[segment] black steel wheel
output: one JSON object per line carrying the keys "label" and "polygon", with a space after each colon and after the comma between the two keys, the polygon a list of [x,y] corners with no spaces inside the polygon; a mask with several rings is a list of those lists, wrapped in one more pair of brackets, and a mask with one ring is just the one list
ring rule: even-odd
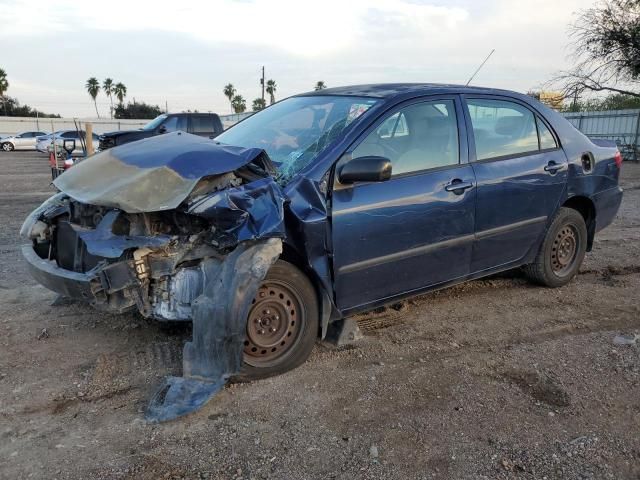
{"label": "black steel wheel", "polygon": [[567,284],[577,273],[585,255],[587,242],[587,228],[583,217],[578,211],[565,207],[561,207],[550,227],[534,262],[525,267],[525,272],[530,279],[539,284],[550,287],[558,287]]}
{"label": "black steel wheel", "polygon": [[252,302],[248,317],[242,369],[236,380],[247,381],[264,378],[291,370],[304,362],[312,351],[319,330],[319,309],[315,289],[306,276],[295,266],[279,259],[271,268]]}

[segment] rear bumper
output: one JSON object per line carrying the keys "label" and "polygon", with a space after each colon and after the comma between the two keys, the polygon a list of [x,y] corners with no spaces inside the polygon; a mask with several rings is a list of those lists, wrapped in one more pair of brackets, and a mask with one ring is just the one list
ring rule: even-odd
{"label": "rear bumper", "polygon": [[617,186],[598,193],[593,196],[592,199],[594,203],[596,212],[596,232],[601,230],[612,223],[620,207],[623,195],[623,189]]}
{"label": "rear bumper", "polygon": [[30,244],[22,246],[22,253],[27,263],[28,269],[33,278],[48,289],[67,297],[82,299],[88,301],[94,300],[96,296],[92,293],[91,284],[92,277],[88,274],[75,272],[63,269],[54,264],[53,262],[40,258]]}

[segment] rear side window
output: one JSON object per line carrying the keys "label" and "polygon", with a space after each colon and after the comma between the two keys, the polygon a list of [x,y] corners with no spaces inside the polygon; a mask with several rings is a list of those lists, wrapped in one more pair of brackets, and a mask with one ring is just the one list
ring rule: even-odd
{"label": "rear side window", "polygon": [[539,150],[536,120],[533,113],[528,109],[516,103],[507,101],[484,99],[468,99],[467,103],[471,119],[476,147],[476,160],[483,160],[498,157],[516,155]]}
{"label": "rear side window", "polygon": [[213,134],[214,130],[213,118],[209,116],[195,116],[191,118],[192,134]]}
{"label": "rear side window", "polygon": [[555,139],[549,129],[546,125],[540,118],[536,117],[538,128],[538,132],[540,139],[540,148],[541,150],[557,148],[557,144]]}

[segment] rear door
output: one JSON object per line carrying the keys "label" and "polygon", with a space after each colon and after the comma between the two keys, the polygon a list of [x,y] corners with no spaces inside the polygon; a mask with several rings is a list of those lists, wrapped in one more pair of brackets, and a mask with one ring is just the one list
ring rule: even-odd
{"label": "rear door", "polygon": [[524,258],[531,249],[536,248],[550,218],[555,212],[566,185],[567,175],[567,160],[548,124],[535,112],[525,104],[511,98],[484,96],[465,96],[465,111],[470,134],[470,154],[477,184],[475,240],[470,271],[475,273],[496,267],[518,262]]}
{"label": "rear door", "polygon": [[472,249],[475,206],[475,181],[472,167],[468,164],[465,125],[461,114],[462,106],[457,97],[431,97],[397,107],[375,123],[338,163],[348,162],[350,158],[374,155],[387,157],[392,163],[392,179],[382,182],[357,182],[351,185],[341,185],[336,179],[331,200],[333,257],[336,302],[343,311],[372,304],[399,295],[465,276],[469,271]]}

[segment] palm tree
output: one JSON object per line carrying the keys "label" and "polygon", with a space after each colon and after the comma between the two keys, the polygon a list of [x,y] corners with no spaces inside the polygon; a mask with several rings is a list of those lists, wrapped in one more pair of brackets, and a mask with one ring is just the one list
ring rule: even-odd
{"label": "palm tree", "polygon": [[94,77],[90,77],[87,81],[85,86],[89,94],[93,99],[96,112],[99,119],[100,117],[97,107],[96,99],[98,92],[99,94],[100,86],[99,81]]}
{"label": "palm tree", "polygon": [[315,86],[314,89],[315,91],[319,91],[327,88],[325,82],[323,81],[318,81]]}
{"label": "palm tree", "polygon": [[4,70],[0,68],[0,97],[3,97],[7,90],[9,86],[9,82],[8,82],[6,73]]}
{"label": "palm tree", "polygon": [[244,98],[240,95],[235,95],[232,100],[232,106],[235,113],[241,113],[245,112],[246,108],[246,102]]}
{"label": "palm tree", "polygon": [[231,106],[232,112],[234,111],[233,103],[233,99],[236,93],[236,90],[234,86],[230,83],[224,87],[223,91],[224,95],[228,98],[229,101]]}
{"label": "palm tree", "polygon": [[102,88],[104,93],[110,100],[110,115],[112,119],[113,117],[113,99],[114,87],[113,80],[110,78],[106,78],[103,82]]}
{"label": "palm tree", "polygon": [[254,111],[258,111],[263,109],[266,107],[266,103],[265,99],[261,98],[257,98],[253,100],[252,109]]}
{"label": "palm tree", "polygon": [[267,92],[270,96],[270,104],[274,104],[275,102],[275,94],[277,87],[276,82],[271,79],[267,81],[266,86],[266,90]]}
{"label": "palm tree", "polygon": [[2,100],[5,112],[5,117],[7,114],[7,108],[6,103],[4,100],[4,95],[7,90],[9,86],[9,81],[8,83],[6,72],[2,69],[0,67],[0,100]]}
{"label": "palm tree", "polygon": [[127,93],[127,89],[125,85],[123,83],[119,82],[117,83],[116,83],[113,89],[113,93],[116,97],[121,105],[122,105]]}

